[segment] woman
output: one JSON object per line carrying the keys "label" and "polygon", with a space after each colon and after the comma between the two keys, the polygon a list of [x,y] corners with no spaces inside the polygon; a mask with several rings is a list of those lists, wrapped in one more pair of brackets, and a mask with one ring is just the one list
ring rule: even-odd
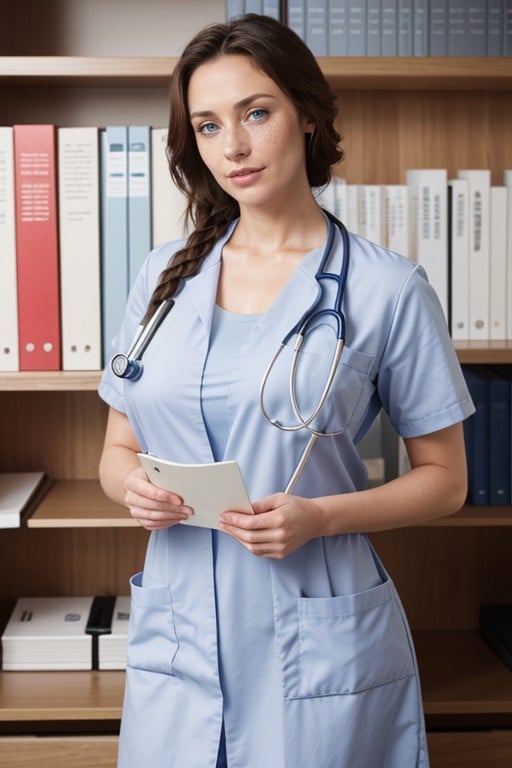
{"label": "woman", "polygon": [[[311,189],[328,183],[332,166],[341,160],[334,99],[311,53],[294,33],[269,17],[250,15],[200,31],[185,49],[172,76],[168,149],[172,176],[187,196],[195,229],[187,240],[163,245],[150,254],[131,293],[117,347],[127,350],[143,317],[147,321],[162,300],[172,295],[175,303],[144,354],[144,373],[138,381],[122,380],[106,370],[99,393],[111,405],[99,475],[107,495],[128,507],[132,516],[151,532],[143,573],[132,578],[132,611],[119,763],[121,767],[221,768],[409,768],[428,765],[419,683],[409,631],[396,592],[365,533],[414,524],[460,508],[467,492],[461,421],[473,411],[438,303],[420,267],[354,235],[344,244],[342,233],[318,206]],[[255,515],[229,510],[220,514],[219,531],[179,524],[193,513],[185,499],[151,485],[136,456],[140,450],[186,464],[236,458],[245,476]],[[288,378],[293,338],[287,342],[266,382],[260,408],[260,383],[279,343],[306,313],[334,306],[337,280],[316,278],[322,256],[328,257],[325,269],[336,276],[349,266],[343,305],[347,339],[325,406],[311,419],[329,373],[336,337],[331,313],[312,323],[301,351],[294,406],[290,404]],[[366,490],[366,471],[355,446],[383,406],[406,443],[412,471],[378,488]],[[307,431],[278,429],[301,419],[326,436],[318,437],[291,493],[283,493],[305,449]],[[333,236],[333,247],[326,253],[326,238]]]}

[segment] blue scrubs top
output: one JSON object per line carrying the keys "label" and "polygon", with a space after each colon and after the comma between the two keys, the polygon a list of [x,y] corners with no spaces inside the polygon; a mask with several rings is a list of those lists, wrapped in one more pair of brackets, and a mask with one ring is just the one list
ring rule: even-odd
{"label": "blue scrubs top", "polygon": [[[316,538],[283,560],[256,558],[225,536],[214,553],[212,531],[181,525],[151,534],[143,572],[132,579],[132,611],[129,638],[127,680],[120,743],[120,768],[136,768],[148,765],[215,768],[223,717],[229,768],[359,768],[428,766],[417,666],[408,626],[395,588],[364,533]],[[355,445],[383,406],[398,432],[405,437],[423,435],[451,425],[472,414],[473,409],[437,298],[420,267],[359,237],[350,236],[351,261],[343,306],[347,322],[347,340],[332,391],[314,426],[325,431],[343,430],[338,436],[318,439],[294,493],[313,497],[355,491],[366,487],[366,472]],[[222,248],[236,225],[235,221],[204,261],[199,273],[182,285],[173,308],[144,355],[144,376],[137,382],[116,379],[107,368],[99,392],[110,405],[126,413],[142,449],[172,460],[197,463],[214,460],[214,451],[205,421],[201,391],[210,342]],[[297,321],[313,308],[333,305],[334,280],[320,287],[315,277],[322,248],[308,253],[270,308],[251,323],[237,352],[226,383],[228,423],[223,457],[238,459],[253,500],[285,488],[307,440],[302,432],[283,432],[264,421],[258,405],[261,378],[277,346]],[[318,324],[305,344],[297,386],[300,408],[307,414],[316,402],[332,357],[333,331],[328,321]],[[131,292],[116,350],[128,349],[161,271],[181,242],[158,247],[149,256]],[[294,423],[287,382],[291,353],[288,346],[280,357],[266,393],[266,409],[283,423]],[[263,580],[247,563],[266,570],[265,590],[272,608],[252,616],[255,594]],[[338,233],[328,268],[339,274],[344,252]]]}

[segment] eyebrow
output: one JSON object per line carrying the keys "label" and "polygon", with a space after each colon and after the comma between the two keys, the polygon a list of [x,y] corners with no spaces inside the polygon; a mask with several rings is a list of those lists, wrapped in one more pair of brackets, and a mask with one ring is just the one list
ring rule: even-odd
{"label": "eyebrow", "polygon": [[[248,106],[252,102],[262,97],[267,98],[275,98],[274,94],[264,93],[256,93],[248,96],[235,103],[234,108],[242,108]],[[208,117],[213,115],[216,113],[212,110],[204,110],[200,111],[195,111],[190,114],[190,120],[198,117]]]}

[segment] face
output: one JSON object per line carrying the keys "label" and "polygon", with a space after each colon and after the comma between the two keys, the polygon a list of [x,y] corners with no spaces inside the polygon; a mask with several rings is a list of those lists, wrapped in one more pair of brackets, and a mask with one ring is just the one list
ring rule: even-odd
{"label": "face", "polygon": [[261,71],[248,56],[230,55],[216,58],[198,67],[191,77],[188,93],[188,106],[199,152],[204,162],[221,188],[238,201],[240,207],[277,205],[284,200],[296,199],[297,191],[309,189],[305,165],[305,133],[312,132],[314,125],[298,112],[293,103],[270,77]]}

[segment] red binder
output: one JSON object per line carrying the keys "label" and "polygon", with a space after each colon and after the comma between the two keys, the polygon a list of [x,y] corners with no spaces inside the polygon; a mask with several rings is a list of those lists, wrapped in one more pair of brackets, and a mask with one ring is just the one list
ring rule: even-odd
{"label": "red binder", "polygon": [[19,370],[59,370],[61,350],[59,298],[59,272],[56,165],[56,128],[51,125],[14,125],[14,145],[18,302],[19,360]]}

